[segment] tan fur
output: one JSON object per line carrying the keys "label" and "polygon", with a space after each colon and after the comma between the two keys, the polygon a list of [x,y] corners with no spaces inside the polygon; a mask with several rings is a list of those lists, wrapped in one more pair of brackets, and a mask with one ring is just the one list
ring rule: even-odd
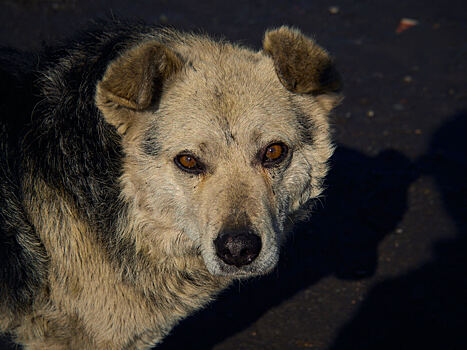
{"label": "tan fur", "polygon": [[[96,90],[96,104],[105,119],[119,131],[124,152],[123,169],[120,181],[123,201],[129,207],[116,220],[119,238],[115,245],[135,244],[134,254],[117,258],[108,255],[96,227],[90,227],[71,198],[37,179],[31,181],[27,205],[28,213],[49,255],[50,264],[48,284],[37,298],[32,313],[17,321],[16,336],[29,349],[147,349],[161,340],[179,320],[203,306],[234,279],[267,273],[275,267],[290,222],[306,214],[311,200],[320,195],[329,157],[333,152],[327,115],[338,99],[338,81],[322,81],[322,73],[334,70],[332,61],[324,50],[297,31],[283,27],[265,34],[264,51],[257,52],[227,43],[214,42],[210,38],[171,32],[150,34],[110,63]],[[213,241],[225,226],[238,227],[247,219],[262,240],[262,251],[252,264],[239,268],[222,263],[215,251]],[[285,164],[273,170],[261,167],[258,153],[271,142],[285,142],[291,150]],[[207,165],[207,171],[200,175],[188,175],[175,166],[174,159],[181,151],[191,151]]]}

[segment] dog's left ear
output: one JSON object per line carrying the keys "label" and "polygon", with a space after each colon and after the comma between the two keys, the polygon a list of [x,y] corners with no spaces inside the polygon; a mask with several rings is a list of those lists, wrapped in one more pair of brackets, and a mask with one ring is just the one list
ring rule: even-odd
{"label": "dog's left ear", "polygon": [[342,98],[339,93],[342,87],[342,83],[340,75],[337,71],[333,60],[328,53],[311,39],[305,36],[298,30],[284,26],[278,29],[267,31],[264,38],[263,45],[263,51],[273,59],[276,73],[282,84],[290,91],[301,94],[311,94],[317,97],[322,106],[329,111],[339,103]]}
{"label": "dog's left ear", "polygon": [[96,104],[103,113],[107,121],[120,129],[126,130],[130,124],[135,111],[140,111],[146,109],[156,103],[161,94],[165,82],[173,75],[182,68],[183,62],[177,54],[162,44],[155,41],[150,41],[129,50],[113,61],[108,67],[101,81],[97,84],[96,97]]}

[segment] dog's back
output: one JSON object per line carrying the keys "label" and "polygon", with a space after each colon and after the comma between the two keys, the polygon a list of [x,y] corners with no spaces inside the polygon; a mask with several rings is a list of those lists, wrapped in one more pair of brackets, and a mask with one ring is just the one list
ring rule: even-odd
{"label": "dog's back", "polygon": [[32,61],[23,53],[4,48],[0,50],[0,257],[0,328],[8,328],[20,314],[27,312],[33,301],[38,289],[42,285],[45,274],[45,266],[46,254],[29,221],[21,203],[22,171],[21,172],[22,154],[20,147],[21,139],[24,134],[33,103],[31,71]]}
{"label": "dog's back", "polygon": [[[111,169],[105,158],[93,159],[91,164],[83,162],[82,156],[88,147],[87,155],[100,154],[99,146],[118,151],[109,158],[118,165],[119,155],[118,145],[105,143],[104,138],[111,134],[110,127],[101,120],[93,103],[95,90],[94,86],[104,71],[108,62],[117,55],[126,41],[133,35],[142,31],[142,26],[126,26],[115,23],[106,23],[106,31],[102,23],[96,23],[94,30],[79,34],[72,40],[63,45],[45,48],[38,53],[24,52],[9,48],[0,47],[0,291],[0,330],[11,328],[23,315],[28,313],[47,275],[47,254],[25,208],[25,194],[31,191],[31,184],[36,176],[42,178],[51,186],[75,197],[85,209],[93,205],[103,205],[95,198],[81,198],[89,194],[89,182],[103,183],[115,181],[118,173],[111,173],[112,180],[90,176],[90,168],[99,174],[106,173],[103,168]],[[103,197],[108,196],[110,186],[104,186]],[[60,61],[65,57],[71,58],[66,62]],[[85,116],[88,120],[82,121],[79,116]],[[80,64],[84,56],[87,64]],[[81,140],[88,140],[86,145]],[[98,124],[96,128],[89,127]]]}

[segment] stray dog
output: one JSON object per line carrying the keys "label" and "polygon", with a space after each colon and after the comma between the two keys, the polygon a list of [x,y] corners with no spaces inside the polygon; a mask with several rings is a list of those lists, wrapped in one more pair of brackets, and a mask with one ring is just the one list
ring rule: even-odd
{"label": "stray dog", "polygon": [[46,48],[37,56],[2,48],[0,58],[1,101],[0,141],[0,330],[28,349],[147,349],[160,342],[177,322],[205,305],[234,279],[269,273],[277,264],[280,247],[292,223],[306,216],[314,199],[321,193],[332,150],[328,120],[329,111],[340,101],[340,78],[328,53],[298,30],[284,27],[266,32],[260,52],[204,36],[123,23],[104,23],[64,46]]}

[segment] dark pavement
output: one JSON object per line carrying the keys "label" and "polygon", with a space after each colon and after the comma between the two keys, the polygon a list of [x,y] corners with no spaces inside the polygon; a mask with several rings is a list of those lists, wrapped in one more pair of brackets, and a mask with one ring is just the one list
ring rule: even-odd
{"label": "dark pavement", "polygon": [[[335,56],[345,83],[345,99],[332,118],[338,148],[332,162],[333,167],[327,183],[329,190],[308,223],[301,224],[285,249],[279,268],[269,276],[237,284],[206,309],[182,322],[159,349],[213,349],[217,350],[288,349],[340,350],[467,349],[467,3],[463,1],[311,1],[283,1],[269,0],[224,2],[176,0],[164,1],[136,0],[132,1],[2,0],[0,4],[0,44],[29,49],[39,48],[43,43],[51,43],[83,28],[90,19],[108,16],[136,18],[189,30],[197,29],[260,49],[264,29],[286,24],[294,26],[311,35]],[[402,17],[416,19],[418,24],[396,35],[396,29]]]}

